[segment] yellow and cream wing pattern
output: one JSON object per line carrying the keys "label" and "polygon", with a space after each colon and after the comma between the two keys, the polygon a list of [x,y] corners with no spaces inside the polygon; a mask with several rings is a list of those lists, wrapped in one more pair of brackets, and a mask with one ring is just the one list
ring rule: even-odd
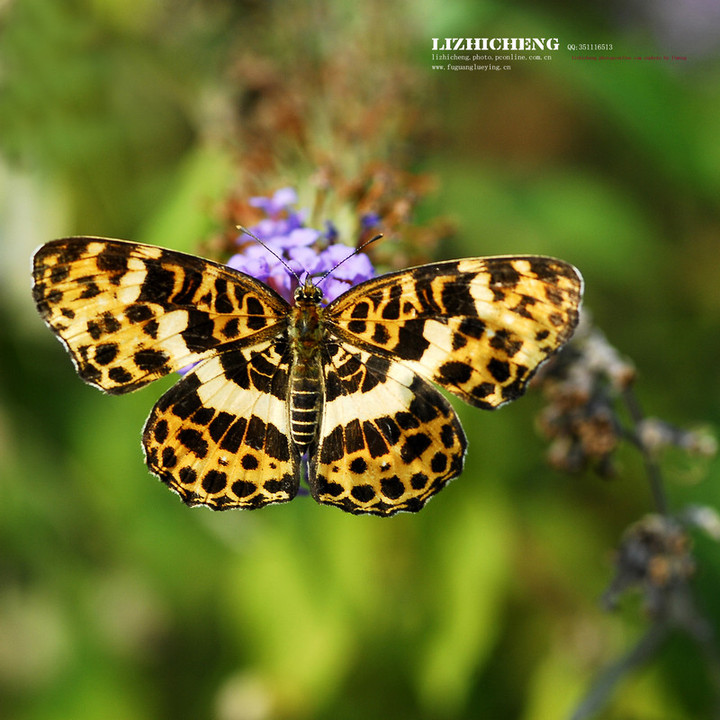
{"label": "yellow and cream wing pattern", "polygon": [[497,407],[519,396],[540,364],[569,339],[577,323],[583,280],[574,266],[556,259],[540,256],[500,256],[439,262],[381,276],[351,289],[328,306],[326,315],[333,332],[350,342],[396,361],[473,405],[489,409]]}
{"label": "yellow and cream wing pattern", "polygon": [[575,267],[556,259],[532,256],[476,258],[425,265],[365,281],[323,307],[321,289],[309,279],[297,288],[292,306],[266,284],[229,267],[175,251],[117,240],[79,236],[50,242],[35,253],[33,294],[40,315],[69,351],[82,379],[109,393],[130,392],[174,371],[187,373],[156,403],[144,428],[143,442],[148,468],[190,505],[250,509],[293,499],[304,478],[315,500],[354,513],[385,515],[416,510],[462,471],[467,442],[456,413],[432,382],[478,407],[495,408],[521,395],[537,367],[570,337],[577,322],[583,282]]}
{"label": "yellow and cream wing pattern", "polygon": [[124,393],[206,358],[221,346],[230,343],[248,344],[278,332],[286,321],[289,305],[271,289],[253,278],[213,262],[175,251],[125,241],[88,237],[58,239],[41,247],[34,256],[34,298],[41,316],[66,347],[82,379],[109,393]]}
{"label": "yellow and cream wing pattern", "polygon": [[317,462],[311,469],[311,487],[315,498],[353,513],[391,514],[419,510],[428,499],[461,473],[467,442],[453,408],[428,381],[432,381],[471,404],[491,410],[521,395],[538,366],[569,339],[577,322],[583,281],[573,266],[553,258],[528,256],[476,258],[430,264],[368,280],[335,299],[325,310],[326,336],[324,347],[325,399],[318,430]]}
{"label": "yellow and cream wing pattern", "polygon": [[318,448],[315,462],[310,469],[310,490],[319,502],[335,505],[349,512],[388,515],[401,511],[417,511],[450,480],[461,473],[466,446],[466,440],[458,418],[449,403],[432,385],[399,362],[346,344],[327,342],[324,369],[324,405],[318,429]]}
{"label": "yellow and cream wing pattern", "polygon": [[148,468],[190,505],[205,505],[213,509],[261,507],[269,503],[289,501],[296,495],[299,482],[298,455],[288,435],[287,393],[290,358],[284,337],[290,305],[268,287],[251,277],[201,258],[151,246],[101,238],[69,238],[45,244],[34,256],[34,297],[40,314],[69,351],[82,379],[109,393],[130,392],[166,374],[199,363],[158,401],[145,426],[143,442]]}
{"label": "yellow and cream wing pattern", "polygon": [[237,507],[251,509],[292,499],[298,491],[300,477],[298,452],[290,438],[287,400],[290,359],[287,342],[270,340],[250,348],[228,350],[201,363],[169,390],[154,407],[145,425],[143,440],[147,464],[154,473],[189,505],[205,505],[216,510]]}

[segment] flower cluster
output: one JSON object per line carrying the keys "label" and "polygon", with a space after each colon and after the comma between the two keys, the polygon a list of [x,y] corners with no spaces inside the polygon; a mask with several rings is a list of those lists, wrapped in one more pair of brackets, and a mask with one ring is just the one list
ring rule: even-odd
{"label": "flower cluster", "polygon": [[[559,470],[577,472],[591,465],[602,477],[615,475],[614,455],[623,440],[629,440],[649,457],[654,457],[666,447],[674,446],[698,456],[711,457],[717,452],[717,444],[714,438],[702,430],[684,430],[657,418],[647,417],[641,412],[632,389],[636,374],[633,364],[617,351],[598,328],[593,325],[585,310],[571,342],[549,363],[542,368],[535,381],[541,388],[548,403],[539,416],[538,423],[541,432],[552,441],[548,453],[550,463]],[[624,414],[619,411],[621,405],[626,405]],[[629,415],[630,425],[622,415]]]}
{"label": "flower cluster", "polygon": [[603,334],[589,322],[587,313],[583,313],[580,323],[570,344],[541,370],[537,380],[549,402],[539,417],[539,426],[544,435],[552,440],[548,455],[551,464],[558,469],[575,473],[592,464],[601,475],[613,475],[612,456],[622,438],[622,427],[615,411],[615,398],[632,383],[635,375],[634,367],[609,344]]}
{"label": "flower cluster", "polygon": [[665,617],[673,611],[673,603],[669,602],[669,596],[677,586],[686,584],[695,573],[695,561],[691,552],[691,540],[683,524],[671,516],[656,514],[649,514],[626,530],[615,558],[616,574],[610,586],[603,596],[604,605],[611,609],[616,608],[620,596],[630,588],[642,589],[648,612],[654,616]]}
{"label": "flower cluster", "polygon": [[[337,241],[338,233],[334,225],[328,221],[324,232],[307,226],[304,212],[295,209],[298,199],[294,188],[282,188],[271,197],[255,197],[250,200],[250,205],[262,211],[266,217],[248,228],[252,236],[243,233],[236,239],[241,249],[228,260],[227,265],[255,277],[270,286],[288,301],[292,301],[295,288],[308,277],[321,277],[330,272],[322,281],[322,289],[328,303],[354,285],[374,276],[374,268],[367,255]],[[361,226],[378,222],[373,218],[361,218]]]}

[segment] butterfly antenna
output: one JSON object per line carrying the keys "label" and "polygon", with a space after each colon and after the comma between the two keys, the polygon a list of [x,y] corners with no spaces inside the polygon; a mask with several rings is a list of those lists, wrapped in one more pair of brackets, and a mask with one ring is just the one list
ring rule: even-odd
{"label": "butterfly antenna", "polygon": [[383,234],[378,234],[363,243],[351,253],[341,260],[334,266],[323,274],[320,277],[315,285],[318,286],[327,277],[332,273],[341,265],[348,260],[358,254],[366,247],[372,243],[382,238]]}
{"label": "butterfly antenna", "polygon": [[299,286],[303,284],[298,274],[294,270],[284,259],[265,243],[251,231],[242,225],[236,225],[236,228],[253,239],[279,260],[286,269],[297,281]]}

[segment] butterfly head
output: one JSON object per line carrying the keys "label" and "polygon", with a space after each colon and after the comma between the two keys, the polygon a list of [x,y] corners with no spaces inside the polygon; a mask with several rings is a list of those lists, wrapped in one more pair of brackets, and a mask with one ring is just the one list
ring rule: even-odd
{"label": "butterfly head", "polygon": [[317,285],[313,284],[312,280],[308,277],[305,282],[299,285],[294,292],[294,300],[296,305],[301,306],[316,306],[322,304],[324,300],[324,296],[322,291]]}

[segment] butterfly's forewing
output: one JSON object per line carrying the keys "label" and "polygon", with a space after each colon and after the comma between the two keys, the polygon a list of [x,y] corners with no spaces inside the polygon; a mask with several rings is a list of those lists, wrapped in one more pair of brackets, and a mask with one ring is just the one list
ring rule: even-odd
{"label": "butterfly's forewing", "polygon": [[191,505],[206,505],[214,509],[225,509],[233,507],[257,508],[270,503],[290,501],[297,492],[299,483],[298,454],[290,439],[287,400],[290,361],[287,343],[278,338],[257,346],[225,352],[202,362],[164,395],[154,408],[145,426],[143,441],[148,467]]}
{"label": "butterfly's forewing", "polygon": [[430,264],[382,276],[356,286],[332,302],[325,312],[330,332],[350,343],[379,353],[398,362],[476,406],[493,409],[519,396],[539,365],[569,339],[577,323],[583,280],[574,267],[560,260],[537,256],[474,258]]}
{"label": "butterfly's forewing", "polygon": [[34,297],[41,316],[68,349],[80,375],[85,381],[111,393],[128,392],[207,357],[227,343],[252,344],[279,332],[285,326],[289,305],[269,288],[251,277],[204,259],[157,247],[104,238],[76,237],[53,241],[41,247],[34,256]]}
{"label": "butterfly's forewing", "polygon": [[401,511],[417,511],[450,480],[462,472],[466,441],[462,428],[450,404],[429,383],[401,364],[343,343],[331,343],[324,348],[325,361],[323,365],[325,400],[318,432],[318,445],[316,455],[310,466],[311,493],[319,502],[336,505],[349,512],[388,515]]}

